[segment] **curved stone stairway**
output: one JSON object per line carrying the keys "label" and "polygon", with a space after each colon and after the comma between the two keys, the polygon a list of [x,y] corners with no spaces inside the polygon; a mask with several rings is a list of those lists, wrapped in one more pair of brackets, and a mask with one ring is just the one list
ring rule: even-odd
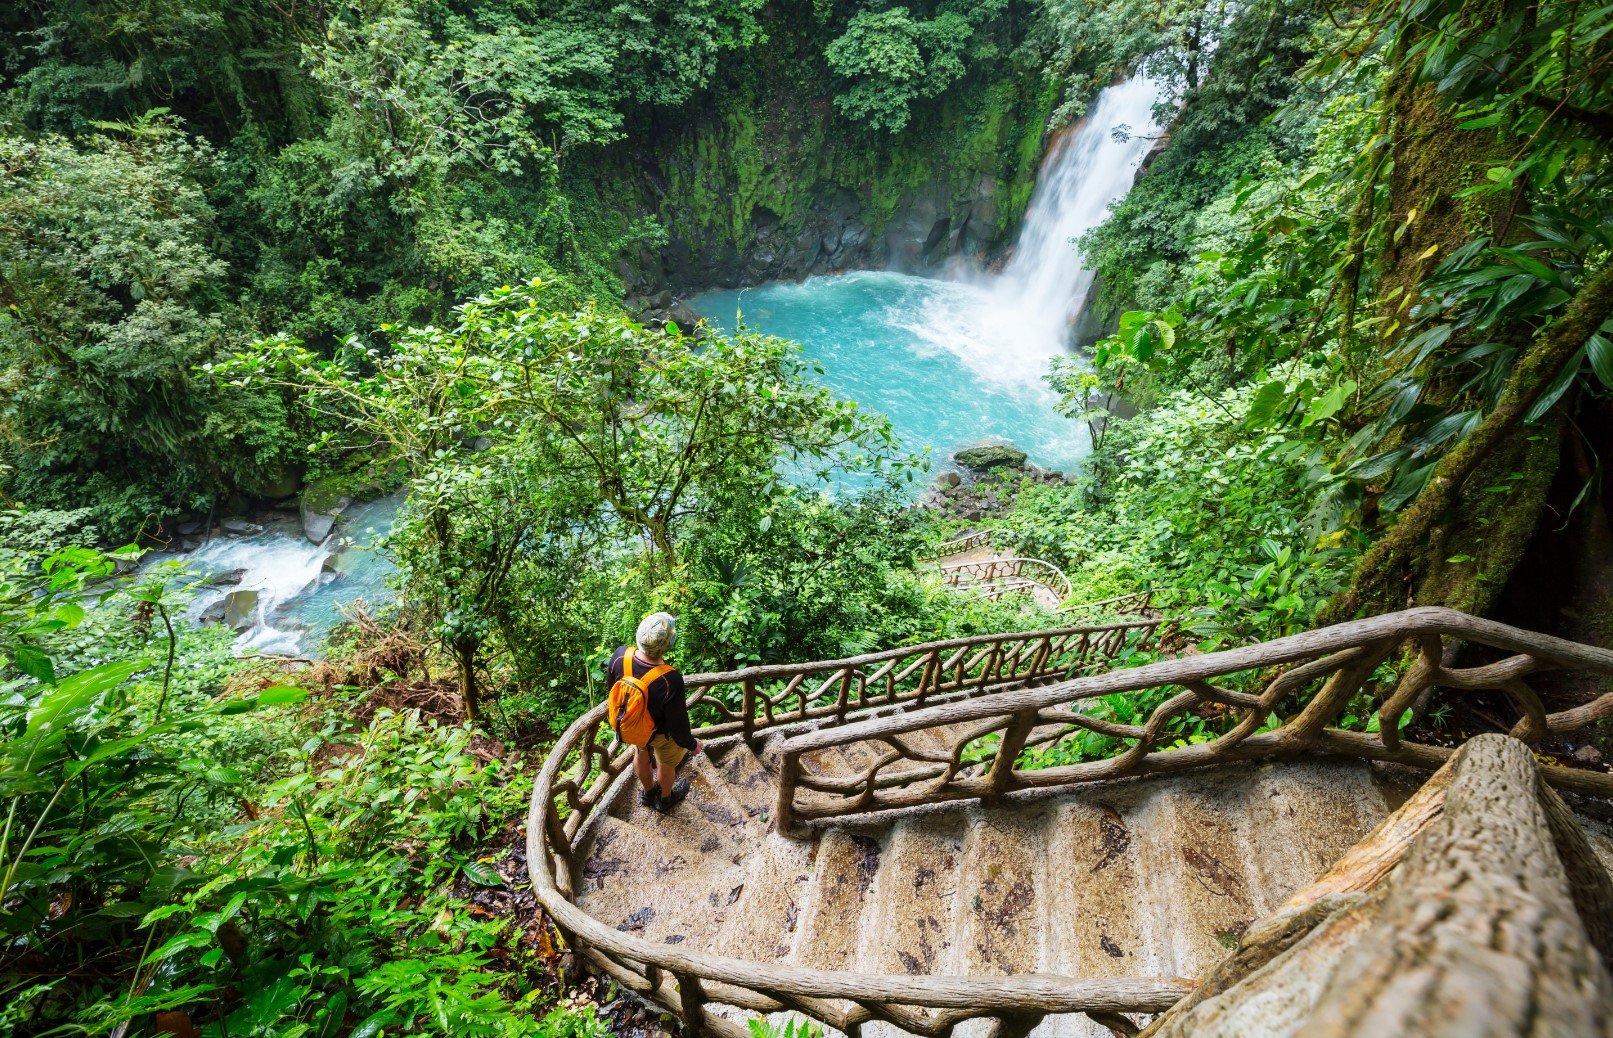
{"label": "curved stone stairway", "polygon": [[[1123,1034],[1301,1034],[1355,1015],[1363,1025],[1337,1034],[1468,1035],[1435,984],[1458,983],[1474,1004],[1490,999],[1496,1036],[1583,1032],[1531,1026],[1540,1005],[1562,1020],[1613,1019],[1613,840],[1602,823],[1566,807],[1559,794],[1584,797],[1591,816],[1608,817],[1613,775],[1555,765],[1550,742],[1613,717],[1613,653],[1437,608],[1417,608],[1212,653],[1092,670],[1160,632],[1161,620],[936,642],[844,660],[757,668],[687,679],[713,757],[690,760],[691,796],[665,816],[640,806],[627,752],[610,741],[601,705],[575,720],[556,743],[535,780],[527,831],[529,865],[539,902],[578,952],[628,989],[679,1014],[690,1032],[745,1038],[744,1014],[796,1011],[856,1035],[979,1038]],[[1519,717],[1510,735],[1483,735],[1455,749],[1404,738],[1401,719],[1422,691],[1506,695]],[[1375,732],[1329,727],[1400,644],[1415,657],[1380,705]],[[1112,757],[1062,765],[1022,751],[1044,734],[1081,729],[1118,740]],[[1608,689],[1587,702],[1549,713],[1530,684],[1549,671],[1588,673]],[[1071,707],[1147,690],[1157,699],[1145,722],[1120,724]],[[1417,1024],[1385,1029],[1346,1007],[1361,1001],[1351,979],[1365,969],[1376,979],[1364,998]],[[1186,714],[1222,716],[1219,735],[1183,741],[1169,727]],[[1469,666],[1450,665],[1455,642],[1478,654]],[[1249,673],[1264,675],[1239,689],[1221,683]]]}
{"label": "curved stone stairway", "polygon": [[1030,603],[1046,611],[1057,612],[1070,590],[1069,578],[1057,567],[1042,560],[1019,557],[992,547],[990,530],[969,532],[942,546],[934,560],[940,571],[945,586],[957,592],[994,600],[1006,596],[1022,596]]}
{"label": "curved stone stairway", "polygon": [[[805,842],[776,834],[771,818],[777,783],[765,749],[760,757],[740,742],[684,766],[692,781],[690,797],[666,816],[640,806],[632,782],[624,782],[577,855],[576,902],[593,917],[650,942],[751,960],[871,973],[977,975],[1051,973],[1074,977],[1201,974],[1227,953],[1245,927],[1322,873],[1414,788],[1414,781],[1353,759],[1276,763],[1096,789],[1041,802],[992,809],[966,808],[909,816],[884,829],[829,828]],[[1106,1035],[1110,1032],[1082,1016],[1048,1017],[1037,1035]],[[817,770],[860,769],[863,760],[835,748],[812,763]]]}

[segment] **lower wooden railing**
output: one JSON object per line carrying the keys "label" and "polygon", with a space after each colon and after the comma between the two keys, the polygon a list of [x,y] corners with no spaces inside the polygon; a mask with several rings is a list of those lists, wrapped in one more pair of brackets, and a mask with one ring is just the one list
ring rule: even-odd
{"label": "lower wooden railing", "polygon": [[1039,586],[1048,587],[1061,601],[1070,595],[1072,587],[1068,577],[1058,566],[1044,560],[1025,557],[1008,557],[949,564],[943,562],[941,569],[944,582],[951,587],[975,592],[991,600],[1009,594],[1030,591]]}
{"label": "lower wooden railing", "polygon": [[[1365,619],[1223,652],[1175,658],[1035,688],[1022,688],[791,737],[782,747],[777,821],[781,831],[796,832],[854,815],[865,816],[949,801],[1029,795],[1118,777],[1178,772],[1220,763],[1321,751],[1434,769],[1449,757],[1453,748],[1415,743],[1400,737],[1400,722],[1421,695],[1434,687],[1460,691],[1491,690],[1508,698],[1522,717],[1511,733],[1526,742],[1583,728],[1613,714],[1613,690],[1573,709],[1549,714],[1524,678],[1542,671],[1569,670],[1613,678],[1613,652],[1488,621],[1444,608],[1426,607]],[[1329,727],[1403,644],[1415,649],[1415,659],[1381,702],[1376,734]],[[1117,749],[1107,758],[1037,770],[1020,759],[1028,743],[1083,731],[1113,738]],[[1120,723],[1083,713],[1082,704],[1102,696],[1174,691],[1141,723]],[[862,773],[846,776],[812,775],[802,762],[809,753],[856,743],[868,743],[878,750]],[[1225,719],[1223,733],[1208,741],[1162,750],[1171,720],[1192,712]],[[1542,767],[1543,778],[1561,790],[1613,796],[1613,775],[1560,767]],[[1447,639],[1509,654],[1497,662],[1465,668],[1448,666]],[[925,729],[954,732],[947,751],[927,749],[905,736]],[[1252,681],[1260,691],[1241,691],[1215,684],[1228,679]]]}
{"label": "lower wooden railing", "polygon": [[[1136,1030],[1121,1014],[1153,1014],[1176,1002],[1192,985],[1176,977],[1143,977],[1083,980],[1045,974],[998,978],[874,975],[783,966],[680,951],[674,946],[651,944],[595,920],[571,902],[576,853],[590,819],[609,808],[614,784],[630,768],[631,755],[614,744],[600,704],[572,723],[553,746],[535,782],[527,830],[529,870],[539,903],[578,951],[624,986],[678,1014],[686,1027],[734,1038],[749,1038],[747,1030],[713,1011],[720,1004],[751,1012],[799,1011],[852,1035],[874,1020],[929,1038],[943,1038],[968,1019],[989,1018],[1000,1038],[1019,1038],[1048,1014],[1078,1013],[1125,1031]],[[685,678],[698,736],[719,748],[724,740],[757,739],[769,729],[850,724],[875,712],[898,716],[900,711],[1057,682],[1121,662],[1133,651],[1155,648],[1173,636],[1173,625],[1157,619],[939,641],[844,660],[753,668]]]}

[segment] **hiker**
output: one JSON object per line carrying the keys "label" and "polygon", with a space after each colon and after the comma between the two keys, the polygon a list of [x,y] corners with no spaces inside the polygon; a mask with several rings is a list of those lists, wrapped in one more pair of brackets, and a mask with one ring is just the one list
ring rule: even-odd
{"label": "hiker", "polygon": [[689,778],[675,779],[676,769],[687,756],[700,753],[703,745],[691,735],[682,674],[664,659],[676,642],[676,620],[670,613],[660,612],[646,615],[638,625],[634,645],[618,647],[606,668],[609,692],[608,718],[620,741],[634,746],[634,770],[643,788],[639,796],[642,804],[662,812],[669,811],[689,793]]}

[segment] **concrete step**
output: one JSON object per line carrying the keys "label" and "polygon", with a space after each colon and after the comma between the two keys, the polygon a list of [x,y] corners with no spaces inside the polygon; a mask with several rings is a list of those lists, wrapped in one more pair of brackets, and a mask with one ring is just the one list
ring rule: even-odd
{"label": "concrete step", "polygon": [[894,826],[875,881],[874,910],[869,919],[859,965],[865,972],[925,975],[944,972],[950,961],[956,925],[957,897],[963,840],[954,827],[943,820],[905,819]]}
{"label": "concrete step", "polygon": [[812,844],[782,837],[774,833],[764,837],[750,858],[743,880],[743,890],[712,944],[712,950],[721,955],[764,962],[778,962],[788,959],[805,910],[814,871]]}
{"label": "concrete step", "polygon": [[[705,854],[716,854],[731,858],[745,855],[755,833],[750,830],[751,816],[742,803],[736,799],[712,763],[702,754],[679,768],[678,778],[689,777],[691,784],[688,796],[668,812],[662,812],[639,803],[639,784],[630,778],[612,809],[612,814],[645,830]],[[765,831],[765,821],[759,827]]]}
{"label": "concrete step", "polygon": [[769,770],[761,759],[742,742],[723,749],[720,758],[711,762],[722,782],[725,790],[746,816],[749,824],[767,827],[772,818],[777,796],[777,776],[775,771]]}
{"label": "concrete step", "polygon": [[995,812],[980,811],[967,832],[958,884],[957,935],[949,972],[960,974],[1001,975],[1038,972],[1042,962],[1042,940],[1045,933],[1044,817],[1035,811]]}
{"label": "concrete step", "polygon": [[603,922],[656,943],[676,944],[691,941],[691,947],[706,946],[719,930],[728,908],[737,897],[730,884],[742,883],[743,871],[733,864],[686,848],[614,817],[602,820],[579,876],[577,904]]}
{"label": "concrete step", "polygon": [[1151,883],[1146,910],[1153,912],[1155,931],[1173,936],[1160,956],[1166,973],[1189,977],[1201,975],[1231,949],[1248,924],[1259,916],[1260,893],[1248,851],[1250,822],[1248,791],[1236,775],[1193,775],[1167,781],[1153,791],[1138,814],[1137,830],[1148,834],[1139,844],[1139,865]]}
{"label": "concrete step", "polygon": [[1119,795],[1100,796],[1058,805],[1049,820],[1046,834],[1049,967],[1060,974],[1079,977],[1135,976],[1161,972],[1161,936],[1154,932],[1152,915],[1139,910],[1152,895],[1151,885],[1140,864],[1139,848],[1145,837],[1134,797],[1119,789]]}
{"label": "concrete step", "polygon": [[1293,893],[1317,879],[1377,824],[1389,812],[1369,769],[1318,760],[1261,765],[1253,777],[1248,791],[1250,858],[1256,879],[1252,885],[1259,914],[1265,915]]}
{"label": "concrete step", "polygon": [[850,969],[856,964],[864,915],[884,851],[883,843],[873,835],[831,829],[817,841],[815,849],[815,873],[803,906],[806,916],[796,935],[791,961],[799,965],[825,969]]}

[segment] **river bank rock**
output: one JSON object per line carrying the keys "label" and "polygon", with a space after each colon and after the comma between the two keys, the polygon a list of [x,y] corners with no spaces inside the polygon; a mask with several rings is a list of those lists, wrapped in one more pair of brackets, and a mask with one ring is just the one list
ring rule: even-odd
{"label": "river bank rock", "polygon": [[223,519],[219,525],[220,530],[227,535],[237,537],[243,537],[254,536],[263,532],[264,528],[261,524],[252,522],[243,517],[236,516]]}
{"label": "river bank rock", "polygon": [[310,542],[316,545],[323,545],[330,536],[342,514],[352,503],[351,497],[335,496],[306,491],[298,505],[304,534]]}
{"label": "river bank rock", "polygon": [[1027,453],[1009,444],[1003,443],[982,443],[956,451],[953,456],[954,461],[965,468],[978,472],[1004,467],[1015,469],[1023,468],[1026,464],[1028,457]]}
{"label": "river bank rock", "polygon": [[243,631],[253,626],[256,620],[259,592],[253,589],[239,589],[227,593],[223,600],[223,622],[234,630]]}
{"label": "river bank rock", "polygon": [[1019,468],[1002,466],[980,471],[948,471],[938,474],[933,485],[919,497],[918,506],[955,519],[976,520],[1002,514],[1011,510],[1019,494],[1027,487],[1037,483],[1059,483],[1065,480],[1061,473],[1027,464]]}

